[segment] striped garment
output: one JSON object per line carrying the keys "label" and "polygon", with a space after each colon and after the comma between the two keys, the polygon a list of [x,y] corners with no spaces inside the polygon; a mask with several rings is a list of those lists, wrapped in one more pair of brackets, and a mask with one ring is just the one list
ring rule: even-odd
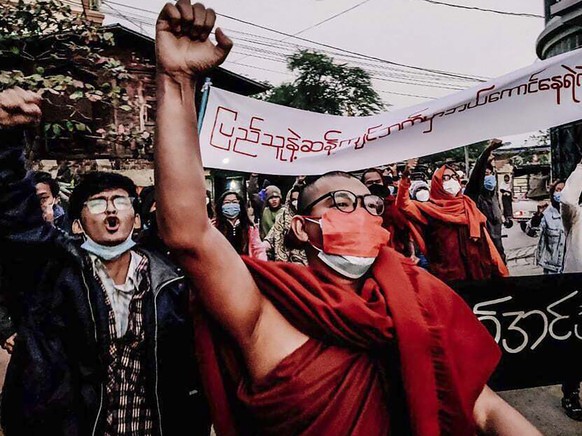
{"label": "striped garment", "polygon": [[154,425],[153,403],[146,393],[146,375],[145,370],[146,348],[143,325],[143,301],[146,293],[150,291],[150,284],[148,274],[148,261],[146,257],[138,255],[139,262],[135,268],[134,280],[128,279],[127,283],[134,283],[128,307],[127,330],[123,336],[119,337],[117,331],[119,323],[119,318],[115,312],[104,283],[100,278],[101,274],[94,273],[103,290],[109,312],[109,331],[110,341],[108,357],[105,406],[106,416],[105,436],[143,436],[155,434]]}

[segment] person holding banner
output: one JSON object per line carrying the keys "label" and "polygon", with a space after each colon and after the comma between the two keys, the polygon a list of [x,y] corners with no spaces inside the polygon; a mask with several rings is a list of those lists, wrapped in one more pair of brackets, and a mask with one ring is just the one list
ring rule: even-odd
{"label": "person holding banner", "polygon": [[215,22],[216,12],[184,0],[165,5],[156,24],[158,106],[155,157],[160,232],[197,289],[191,300],[195,308],[201,365],[217,434],[295,434],[312,435],[331,434],[376,435],[397,434],[429,435],[442,434],[540,434],[520,415],[485,385],[501,354],[494,341],[463,301],[449,287],[384,245],[388,234],[381,226],[382,199],[371,194],[361,182],[346,173],[332,172],[305,186],[300,195],[297,214],[291,224],[293,235],[306,249],[310,267],[289,263],[267,262],[239,256],[221,233],[211,225],[204,212],[205,179],[196,124],[195,97],[196,81],[209,69],[223,63],[233,43],[218,27],[215,31],[216,45],[208,39]]}
{"label": "person holding banner", "polygon": [[[564,231],[566,236],[563,273],[577,273],[582,272],[582,208],[581,204],[582,190],[582,162],[580,162],[566,181],[560,195],[560,208]],[[580,402],[580,383],[582,379],[582,371],[580,363],[577,359],[572,359],[565,371],[566,379],[562,386],[563,396],[562,405],[569,417],[578,421],[582,421],[582,406]]]}
{"label": "person holding banner", "polygon": [[557,180],[550,186],[550,205],[545,206],[538,206],[538,210],[528,223],[526,230],[526,234],[531,237],[536,237],[539,233],[539,240],[536,252],[536,264],[542,268],[544,274],[559,274],[563,272],[564,264],[564,257],[566,246],[566,235],[561,214],[561,192],[565,185],[563,180]]}
{"label": "person holding banner", "polygon": [[494,277],[508,276],[509,272],[489,234],[486,227],[487,220],[472,199],[462,194],[459,176],[452,167],[444,165],[433,174],[430,190],[430,198],[428,202],[418,202],[410,199],[409,189],[411,185],[410,172],[416,165],[417,159],[409,160],[400,183],[396,204],[410,221],[413,236],[421,251],[428,259],[430,272],[445,282],[464,280],[482,280]]}

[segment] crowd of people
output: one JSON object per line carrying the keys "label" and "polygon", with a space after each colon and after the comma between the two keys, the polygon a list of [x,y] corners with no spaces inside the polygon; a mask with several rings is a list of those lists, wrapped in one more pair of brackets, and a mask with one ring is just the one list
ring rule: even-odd
{"label": "crowd of people", "polygon": [[[485,385],[501,355],[492,337],[446,283],[508,276],[501,231],[507,220],[509,179],[497,189],[497,175],[491,157],[502,141],[492,139],[464,185],[455,165],[443,165],[428,181],[414,176],[417,160],[408,161],[402,175],[373,167],[355,175],[338,171],[315,177],[298,177],[286,193],[272,184],[259,189],[259,175],[251,173],[246,190],[222,192],[214,202],[206,188],[196,128],[195,80],[225,59],[233,43],[219,28],[215,29],[216,45],[209,40],[216,16],[213,10],[182,0],[165,6],[157,23],[157,101],[156,185],[140,191],[129,178],[110,172],[88,172],[74,188],[66,205],[59,200],[59,185],[46,173],[27,173],[24,166],[22,128],[39,121],[41,98],[33,92],[13,88],[0,94],[0,342],[12,356],[2,395],[1,424],[7,436],[45,434],[167,435],[208,434],[212,425],[218,434],[476,434],[539,434],[533,426]],[[582,163],[568,180],[552,185],[552,204],[535,216],[528,229],[529,235],[540,234],[538,261],[547,273],[580,271]],[[582,420],[578,378],[565,382],[563,404],[569,416]]]}

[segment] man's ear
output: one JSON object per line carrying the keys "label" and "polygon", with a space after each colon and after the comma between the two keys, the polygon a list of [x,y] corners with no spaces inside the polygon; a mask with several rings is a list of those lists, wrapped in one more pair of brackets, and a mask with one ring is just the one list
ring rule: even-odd
{"label": "man's ear", "polygon": [[306,222],[304,217],[299,215],[295,215],[292,219],[290,227],[290,232],[296,240],[300,243],[305,243],[309,241],[309,236],[305,229]]}
{"label": "man's ear", "polygon": [[75,219],[72,223],[72,233],[75,235],[80,235],[84,234],[84,231],[81,223],[79,219]]}

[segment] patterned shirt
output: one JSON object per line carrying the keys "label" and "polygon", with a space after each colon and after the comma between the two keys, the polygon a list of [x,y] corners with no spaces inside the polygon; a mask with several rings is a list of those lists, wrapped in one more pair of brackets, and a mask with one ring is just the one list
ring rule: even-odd
{"label": "patterned shirt", "polygon": [[[146,392],[146,348],[143,325],[143,303],[145,295],[151,289],[148,273],[148,259],[144,256],[134,257],[132,251],[132,260],[137,262],[133,271],[133,279],[126,282],[133,282],[135,286],[130,293],[131,297],[125,306],[126,299],[120,299],[114,306],[97,269],[95,269],[95,275],[102,287],[109,313],[109,334],[110,338],[107,367],[106,396],[105,402],[106,418],[105,436],[142,436],[154,434],[154,423],[152,403]],[[121,311],[127,306],[126,332],[122,335],[119,334],[118,322],[119,314],[115,310],[121,307]]]}
{"label": "patterned shirt", "polygon": [[130,251],[131,257],[125,284],[116,285],[107,270],[101,259],[92,254],[89,254],[95,271],[109,299],[115,317],[117,337],[120,338],[126,333],[129,315],[129,305],[137,288],[140,277],[138,266],[143,260],[143,256],[134,251]]}

